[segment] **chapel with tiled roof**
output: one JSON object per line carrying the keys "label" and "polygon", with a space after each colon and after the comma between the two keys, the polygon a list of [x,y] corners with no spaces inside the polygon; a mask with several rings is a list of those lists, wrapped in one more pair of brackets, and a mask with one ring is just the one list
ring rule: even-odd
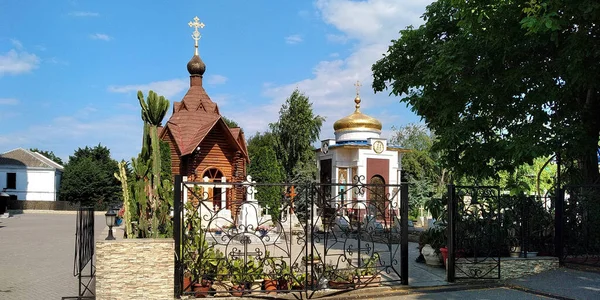
{"label": "chapel with tiled roof", "polygon": [[[196,28],[193,37],[196,42],[194,55],[187,65],[187,69],[190,75],[190,87],[181,101],[173,103],[173,112],[160,134],[161,139],[168,142],[170,149],[173,175],[187,176],[187,181],[232,182],[241,182],[245,180],[247,166],[249,159],[244,134],[241,128],[229,128],[220,113],[217,103],[212,101],[203,86],[203,76],[206,70],[206,66],[198,54],[198,40],[200,36]],[[234,212],[243,200],[244,194],[241,189],[227,189],[213,188],[209,192],[215,208],[226,208]],[[195,18],[195,24],[204,25]],[[190,22],[190,27],[194,23]]]}

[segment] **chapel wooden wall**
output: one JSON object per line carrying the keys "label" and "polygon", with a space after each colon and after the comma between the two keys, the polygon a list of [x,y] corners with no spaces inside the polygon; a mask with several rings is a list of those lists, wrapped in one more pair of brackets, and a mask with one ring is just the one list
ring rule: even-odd
{"label": "chapel wooden wall", "polygon": [[[241,182],[245,180],[246,170],[246,160],[243,154],[230,144],[231,142],[219,128],[215,127],[209,133],[203,140],[200,145],[200,151],[193,153],[182,158],[181,157],[174,140],[170,132],[166,134],[164,138],[169,144],[171,154],[173,175],[180,175],[187,176],[189,181],[202,182],[202,176],[207,169],[216,168],[226,177],[228,182]],[[243,188],[237,188],[233,190],[229,189],[227,193],[227,198],[230,199],[231,206],[229,208],[234,216],[237,215],[237,211],[245,195]]]}

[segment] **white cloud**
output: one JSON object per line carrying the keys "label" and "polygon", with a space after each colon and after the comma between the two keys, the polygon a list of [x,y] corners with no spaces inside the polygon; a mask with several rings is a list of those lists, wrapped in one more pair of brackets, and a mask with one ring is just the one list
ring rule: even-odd
{"label": "white cloud", "polygon": [[212,85],[218,85],[226,83],[228,79],[227,77],[220,75],[218,75],[214,74],[216,75],[211,75],[207,76],[206,81],[207,84]]}
{"label": "white cloud", "polygon": [[99,13],[86,11],[74,11],[69,13],[69,16],[80,17],[95,17],[99,16]]}
{"label": "white cloud", "polygon": [[147,96],[148,91],[152,90],[158,94],[170,99],[178,95],[183,91],[189,88],[189,80],[183,79],[172,79],[170,80],[153,82],[144,84],[122,85],[120,86],[116,85],[112,85],[108,87],[108,91],[116,93],[137,93],[138,90],[141,90]]}
{"label": "white cloud", "polygon": [[11,49],[5,54],[0,54],[0,76],[7,74],[15,75],[29,72],[34,69],[38,67],[40,63],[40,59],[37,55],[26,52],[19,49]]}
{"label": "white cloud", "polygon": [[[352,53],[345,57],[333,55],[318,63],[313,69],[313,75],[300,81],[276,85],[271,83],[263,85],[263,95],[273,99],[269,104],[239,115],[236,121],[246,130],[251,132],[268,130],[267,123],[276,121],[280,106],[295,88],[306,94],[312,103],[314,113],[326,117],[321,134],[322,138],[333,136],[332,126],[336,120],[353,112],[355,92],[354,83],[358,80],[362,83],[361,96],[361,111],[379,119],[383,124],[383,134],[389,133],[389,128],[411,122],[419,122],[418,118],[403,104],[398,103],[398,98],[390,96],[385,92],[374,95],[371,86],[373,81],[371,67],[386,52],[391,40],[399,37],[399,31],[409,25],[417,26],[422,23],[420,17],[431,0],[400,1],[394,0],[368,0],[362,1],[340,0],[316,0],[315,6],[322,21],[331,26],[335,33],[326,34],[327,39],[337,42],[348,42]],[[273,120],[251,118],[257,113],[267,115],[262,111],[267,111]]]}
{"label": "white cloud", "polygon": [[15,105],[19,104],[19,100],[14,98],[0,98],[0,105]]}
{"label": "white cloud", "polygon": [[285,37],[285,42],[288,44],[297,44],[302,42],[303,40],[303,39],[299,34],[296,34],[292,35]]}
{"label": "white cloud", "polygon": [[23,49],[23,45],[22,44],[19,40],[13,39],[11,39],[11,42],[13,45],[17,50],[21,50]]}
{"label": "white cloud", "polygon": [[90,37],[92,39],[98,40],[109,41],[113,38],[112,37],[106,34],[98,33],[94,33],[96,34],[91,34]]}

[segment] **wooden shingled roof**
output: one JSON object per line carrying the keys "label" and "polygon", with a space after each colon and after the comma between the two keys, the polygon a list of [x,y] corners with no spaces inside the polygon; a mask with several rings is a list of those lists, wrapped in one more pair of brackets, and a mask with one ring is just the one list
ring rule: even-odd
{"label": "wooden shingled roof", "polygon": [[211,100],[202,85],[202,76],[196,76],[192,75],[190,78],[190,88],[183,98],[181,102],[174,102],[172,115],[161,132],[161,138],[165,135],[167,131],[171,133],[175,140],[176,146],[181,154],[183,156],[191,154],[200,144],[210,131],[217,127],[221,127],[232,145],[244,154],[247,161],[249,159],[246,146],[245,141],[239,139],[241,132],[241,128],[229,128],[219,113],[218,105]]}

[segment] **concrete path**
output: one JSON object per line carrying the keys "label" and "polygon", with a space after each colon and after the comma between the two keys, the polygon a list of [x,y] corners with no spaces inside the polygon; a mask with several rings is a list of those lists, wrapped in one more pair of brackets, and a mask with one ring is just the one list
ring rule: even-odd
{"label": "concrete path", "polygon": [[529,292],[535,292],[567,299],[600,299],[600,273],[586,272],[565,268],[561,268],[556,270],[546,272],[526,277],[512,280],[507,282],[508,285]]}
{"label": "concrete path", "polygon": [[[7,219],[0,219],[0,299],[7,300],[36,299],[60,299],[64,296],[76,296],[78,292],[78,283],[77,278],[73,276],[73,267],[75,246],[76,214],[70,213],[27,213],[23,214],[17,214]],[[96,214],[95,221],[95,231],[97,235],[105,225],[105,216]]]}

